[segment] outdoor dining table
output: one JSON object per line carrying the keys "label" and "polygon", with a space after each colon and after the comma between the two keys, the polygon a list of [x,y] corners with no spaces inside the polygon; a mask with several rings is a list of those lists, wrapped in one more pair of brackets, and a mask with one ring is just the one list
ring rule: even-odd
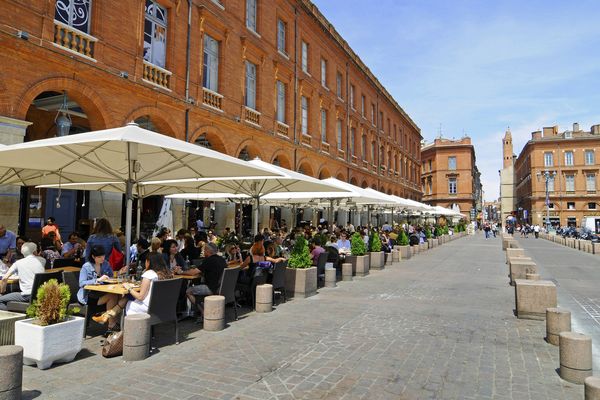
{"label": "outdoor dining table", "polygon": [[98,284],[84,285],[84,289],[98,292],[115,294],[120,295],[125,295],[128,293],[128,289],[121,283],[116,283],[114,284]]}

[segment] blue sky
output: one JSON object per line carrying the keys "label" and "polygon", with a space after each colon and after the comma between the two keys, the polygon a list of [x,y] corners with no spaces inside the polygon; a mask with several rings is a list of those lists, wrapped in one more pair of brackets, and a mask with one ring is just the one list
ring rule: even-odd
{"label": "blue sky", "polygon": [[458,138],[466,134],[472,137],[476,149],[477,165],[481,169],[486,201],[498,197],[498,171],[502,166],[501,138],[509,125],[512,132],[515,154],[519,153],[533,131],[549,126],[559,125],[560,130],[570,129],[575,121],[585,130],[600,122],[600,2],[595,0],[560,1],[554,0],[541,1],[381,0],[374,1],[342,0],[313,0],[319,8],[421,129],[424,138],[430,142],[438,135],[440,124],[443,137]]}

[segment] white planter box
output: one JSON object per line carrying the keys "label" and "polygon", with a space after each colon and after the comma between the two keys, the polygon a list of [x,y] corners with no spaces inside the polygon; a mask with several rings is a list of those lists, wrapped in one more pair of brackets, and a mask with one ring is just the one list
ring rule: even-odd
{"label": "white planter box", "polygon": [[81,349],[83,344],[83,338],[85,319],[80,317],[70,317],[67,321],[52,325],[42,326],[32,323],[33,319],[27,319],[15,322],[15,344],[23,347],[23,361],[25,365],[30,365],[37,364],[38,369],[47,369],[55,362],[69,362],[73,360]]}
{"label": "white planter box", "polygon": [[317,291],[317,267],[309,267],[311,268],[302,269],[286,268],[285,282],[286,294],[292,297],[306,298],[315,295]]}

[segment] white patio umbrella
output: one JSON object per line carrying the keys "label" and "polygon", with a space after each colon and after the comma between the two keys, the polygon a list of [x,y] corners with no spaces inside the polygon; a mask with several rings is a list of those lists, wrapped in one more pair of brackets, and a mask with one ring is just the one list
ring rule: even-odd
{"label": "white patio umbrella", "polygon": [[[305,192],[345,192],[346,190],[335,187],[325,182],[300,173],[267,163],[257,158],[248,162],[252,166],[266,170],[277,176],[267,177],[247,177],[243,179],[230,179],[226,178],[218,179],[193,179],[179,180],[171,182],[177,185],[177,193],[167,196],[171,198],[180,198],[191,199],[195,197],[201,197],[203,193],[220,192],[226,192],[234,195],[241,194],[247,195],[254,200],[253,217],[253,232],[258,234],[259,205],[264,196],[276,193]],[[147,185],[151,186],[160,185],[165,182],[148,182]]]}
{"label": "white patio umbrella", "polygon": [[[141,128],[134,123],[123,127],[53,138],[0,147],[0,184],[8,184],[24,186],[34,186],[48,184],[58,185],[71,184],[69,188],[73,189],[86,188],[85,184],[101,184],[104,190],[122,192],[126,194],[127,202],[126,225],[126,250],[128,254],[131,240],[132,202],[134,190],[138,191],[139,185],[149,181],[168,181],[193,178],[211,179],[224,177],[241,179],[248,176],[272,177],[279,174],[277,173],[215,151]],[[167,182],[158,186],[166,191],[172,184]]]}

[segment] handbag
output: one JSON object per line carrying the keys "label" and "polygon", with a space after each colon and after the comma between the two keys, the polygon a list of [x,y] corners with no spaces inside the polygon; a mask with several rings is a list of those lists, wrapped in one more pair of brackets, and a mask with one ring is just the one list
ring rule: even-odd
{"label": "handbag", "polygon": [[108,261],[113,271],[116,271],[120,269],[124,266],[124,259],[125,257],[123,253],[118,250],[117,249],[113,243],[113,246]]}
{"label": "handbag", "polygon": [[102,346],[102,356],[108,358],[122,355],[123,351],[123,334],[122,330],[117,332],[114,332],[109,335]]}

